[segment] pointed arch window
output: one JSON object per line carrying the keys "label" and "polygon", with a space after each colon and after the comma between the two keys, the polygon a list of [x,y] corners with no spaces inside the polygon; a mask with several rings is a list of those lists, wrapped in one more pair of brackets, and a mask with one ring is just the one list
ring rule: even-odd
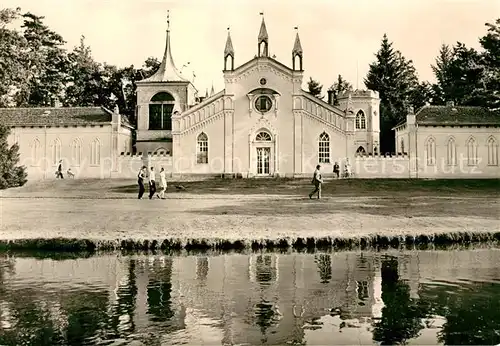
{"label": "pointed arch window", "polygon": [[366,118],[364,112],[361,110],[360,109],[356,115],[356,129],[366,129]]}
{"label": "pointed arch window", "polygon": [[475,139],[471,137],[472,138],[469,138],[466,145],[467,149],[467,161],[468,165],[476,165],[477,163],[477,144]]}
{"label": "pointed arch window", "polygon": [[329,135],[325,132],[324,132],[319,136],[319,140],[318,157],[319,163],[329,163],[330,161],[330,140]]}
{"label": "pointed arch window", "polygon": [[81,163],[81,149],[82,151],[81,145],[81,141],[77,138],[75,138],[72,143],[71,146],[71,152],[72,164],[76,166],[79,166]]}
{"label": "pointed arch window", "polygon": [[452,165],[456,165],[457,161],[456,148],[456,144],[454,138],[450,137],[447,143],[447,165],[454,166]]}
{"label": "pointed arch window", "polygon": [[159,92],[152,97],[150,101],[149,108],[149,130],[172,130],[172,114],[175,102],[175,98],[171,94],[167,92]]}
{"label": "pointed arch window", "polygon": [[490,137],[487,142],[488,156],[488,165],[493,166],[498,166],[498,144],[495,138],[494,137]]}
{"label": "pointed arch window", "polygon": [[362,155],[366,155],[366,151],[363,146],[359,146],[357,150],[356,151],[357,154]]}
{"label": "pointed arch window", "polygon": [[90,148],[91,152],[90,153],[90,165],[96,166],[100,165],[101,161],[100,151],[101,147],[101,144],[98,138],[95,138],[91,143]]}
{"label": "pointed arch window", "polygon": [[52,143],[51,148],[51,161],[53,165],[57,165],[61,159],[61,143],[59,139],[55,139]]}
{"label": "pointed arch window", "polygon": [[35,138],[31,144],[31,150],[32,166],[38,166],[39,164],[41,153],[41,146],[40,142],[38,138]]}
{"label": "pointed arch window", "polygon": [[271,135],[267,132],[263,131],[260,131],[256,136],[255,140],[258,141],[272,141]]}
{"label": "pointed arch window", "polygon": [[435,165],[436,161],[436,144],[435,139],[431,137],[431,138],[428,139],[426,143],[426,155],[427,165]]}
{"label": "pointed arch window", "polygon": [[200,164],[207,164],[208,162],[208,136],[203,132],[198,135],[197,140],[197,163]]}

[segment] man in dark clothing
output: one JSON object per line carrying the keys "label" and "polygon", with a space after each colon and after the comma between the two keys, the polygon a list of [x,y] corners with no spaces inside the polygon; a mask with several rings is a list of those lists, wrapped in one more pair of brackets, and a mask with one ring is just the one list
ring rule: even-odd
{"label": "man in dark clothing", "polygon": [[318,197],[316,198],[320,199],[321,197],[321,189],[323,181],[320,170],[321,165],[317,165],[313,175],[312,183],[315,187],[313,191],[309,194],[309,198],[312,199],[312,196],[317,193],[318,195]]}
{"label": "man in dark clothing", "polygon": [[152,167],[150,168],[149,181],[149,199],[152,199],[155,193],[156,193],[156,189],[155,176],[154,167]]}
{"label": "man in dark clothing", "polygon": [[340,168],[338,162],[335,162],[333,169],[333,173],[336,174],[337,179],[339,178]]}
{"label": "man in dark clothing", "polygon": [[60,160],[59,162],[58,171],[57,169],[56,179],[60,177],[62,179],[64,179],[62,171],[62,160]]}
{"label": "man in dark clothing", "polygon": [[143,181],[145,177],[145,172],[146,166],[143,166],[140,170],[138,174],[138,180],[139,190],[138,199],[142,199],[142,197],[145,191],[144,185]]}

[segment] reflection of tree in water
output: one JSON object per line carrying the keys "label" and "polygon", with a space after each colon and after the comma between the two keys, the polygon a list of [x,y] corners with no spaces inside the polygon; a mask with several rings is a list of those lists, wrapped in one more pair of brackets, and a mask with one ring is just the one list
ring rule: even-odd
{"label": "reflection of tree in water", "polygon": [[135,329],[134,317],[137,294],[136,271],[136,259],[129,259],[128,266],[128,279],[126,283],[119,286],[116,294],[117,296],[117,301],[111,314],[110,328],[116,338],[118,336],[123,336],[123,332],[130,333],[134,331]]}
{"label": "reflection of tree in water", "polygon": [[315,262],[317,263],[319,275],[320,275],[321,283],[329,283],[332,277],[332,273],[331,256],[328,254],[320,254],[315,256]]}
{"label": "reflection of tree in water", "polygon": [[107,309],[109,302],[108,294],[106,291],[96,292],[88,292],[77,290],[73,290],[66,293],[61,302],[61,308],[66,312],[67,318],[67,325],[65,333],[68,345],[80,345],[90,341],[101,333],[105,327],[108,316]]}
{"label": "reflection of tree in water", "polygon": [[[165,322],[175,315],[171,307],[171,291],[172,287],[171,283],[172,267],[173,263],[171,258],[166,258],[164,264],[155,265],[149,279],[147,290],[148,314],[152,315],[150,318],[152,321]],[[156,260],[154,264],[158,264]]]}
{"label": "reflection of tree in water", "polygon": [[45,302],[37,301],[35,292],[26,291],[20,292],[6,292],[9,299],[9,308],[10,318],[12,325],[10,329],[0,329],[0,345],[65,345],[62,331],[56,325],[52,319],[49,308]]}
{"label": "reflection of tree in water", "polygon": [[448,286],[422,285],[419,294],[422,300],[429,303],[429,310],[433,315],[437,315],[445,317],[446,321],[438,335],[438,340],[443,343],[448,345],[452,344],[485,345],[495,345],[500,343],[500,310],[499,306],[500,298],[500,284],[492,283],[478,283],[470,286],[452,287]]}
{"label": "reflection of tree in water", "polygon": [[382,299],[385,305],[382,311],[382,319],[376,323],[373,334],[373,339],[384,345],[405,344],[409,339],[417,337],[420,331],[423,327],[421,320],[425,315],[425,310],[418,301],[410,298],[410,287],[404,282],[399,280],[398,269],[398,262],[396,257],[387,256],[382,262],[381,274],[382,278]]}

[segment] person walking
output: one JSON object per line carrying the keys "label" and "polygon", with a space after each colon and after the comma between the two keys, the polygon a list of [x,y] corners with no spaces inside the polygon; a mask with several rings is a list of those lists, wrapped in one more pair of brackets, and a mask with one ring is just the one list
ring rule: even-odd
{"label": "person walking", "polygon": [[59,178],[64,179],[62,171],[62,160],[59,161],[58,169],[56,173],[56,179]]}
{"label": "person walking", "polygon": [[150,168],[149,179],[149,199],[152,199],[156,191],[155,174],[154,167],[152,167]]}
{"label": "person walking", "polygon": [[144,179],[146,175],[145,172],[146,166],[143,166],[138,173],[138,180],[139,190],[138,199],[142,199],[143,195],[145,191],[144,184]]}
{"label": "person walking", "polygon": [[312,183],[315,187],[311,193],[309,194],[309,198],[312,199],[312,196],[317,193],[318,199],[322,198],[321,197],[321,190],[323,181],[322,176],[320,170],[321,166],[317,165],[313,175]]}
{"label": "person walking", "polygon": [[162,199],[165,199],[165,193],[167,188],[166,173],[164,170],[163,166],[160,170],[160,182],[162,190],[161,191],[157,196]]}

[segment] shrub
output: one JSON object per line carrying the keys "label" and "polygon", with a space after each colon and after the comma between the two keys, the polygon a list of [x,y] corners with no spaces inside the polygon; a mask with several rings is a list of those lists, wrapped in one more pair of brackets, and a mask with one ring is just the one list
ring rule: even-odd
{"label": "shrub", "polygon": [[0,189],[5,189],[11,187],[16,187],[24,185],[27,181],[27,177],[26,168],[23,166],[17,166],[20,158],[19,151],[19,146],[17,143],[9,147],[7,139],[11,129],[1,124],[0,125]]}

